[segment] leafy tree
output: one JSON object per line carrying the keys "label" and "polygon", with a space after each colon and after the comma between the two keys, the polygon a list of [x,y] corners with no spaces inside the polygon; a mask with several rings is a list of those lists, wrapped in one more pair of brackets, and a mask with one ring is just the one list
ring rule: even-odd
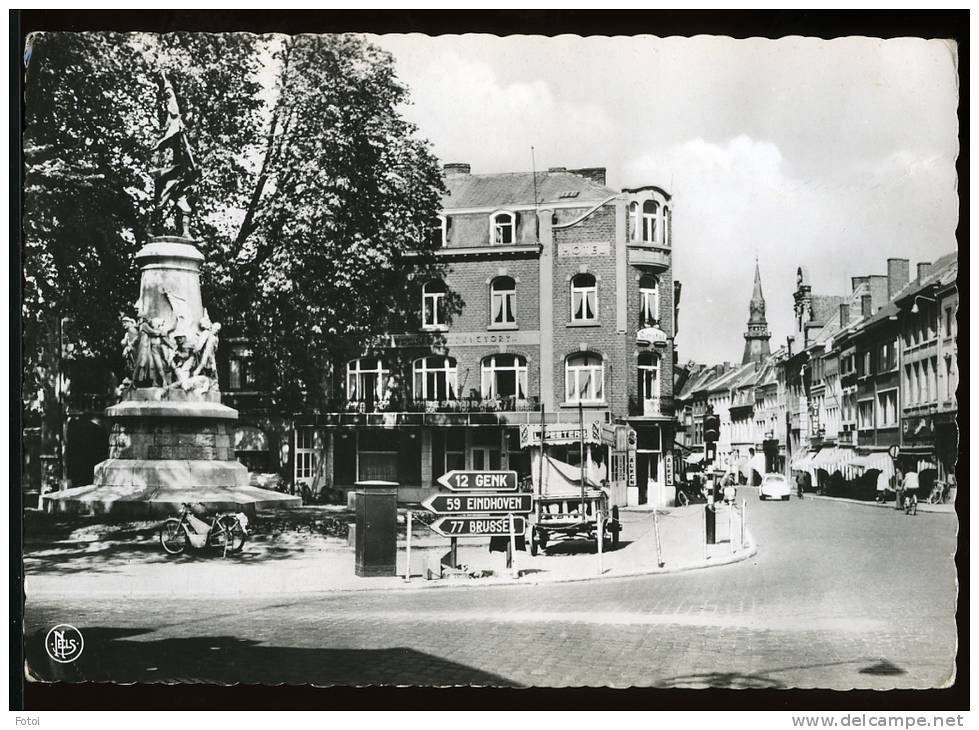
{"label": "leafy tree", "polygon": [[[355,36],[262,37],[246,34],[92,34],[44,33],[29,38],[26,85],[24,302],[25,406],[38,415],[52,401],[57,322],[68,317],[64,338],[68,351],[118,364],[119,313],[131,310],[139,286],[134,254],[144,242],[153,186],[148,175],[160,122],[159,70],[166,70],[177,94],[204,177],[198,186],[193,230],[204,255],[203,294],[212,316],[224,322],[226,335],[248,336],[283,410],[313,404],[328,394],[330,361],[360,350],[368,333],[401,329],[418,306],[410,271],[437,274],[437,266],[427,250],[427,234],[438,212],[441,178],[433,155],[398,109],[409,100],[407,90],[396,80],[391,56]],[[408,262],[403,255],[412,248],[424,251]]]}

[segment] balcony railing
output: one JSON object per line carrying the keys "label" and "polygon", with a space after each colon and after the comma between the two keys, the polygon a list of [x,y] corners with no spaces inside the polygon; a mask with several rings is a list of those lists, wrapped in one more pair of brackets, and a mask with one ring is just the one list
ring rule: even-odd
{"label": "balcony railing", "polygon": [[540,402],[538,397],[529,398],[501,397],[492,399],[407,400],[395,399],[373,401],[343,400],[331,401],[326,404],[325,411],[340,413],[490,413],[536,411],[540,409]]}
{"label": "balcony railing", "polygon": [[629,415],[635,417],[663,417],[670,418],[675,415],[676,407],[676,400],[672,397],[660,397],[645,398],[637,396],[629,396]]}

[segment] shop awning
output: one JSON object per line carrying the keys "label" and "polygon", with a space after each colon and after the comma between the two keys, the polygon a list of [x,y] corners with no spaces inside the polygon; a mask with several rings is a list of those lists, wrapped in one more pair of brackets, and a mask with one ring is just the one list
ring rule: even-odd
{"label": "shop awning", "polygon": [[920,473],[927,470],[933,470],[937,471],[938,467],[934,462],[927,460],[919,460],[917,466],[917,472]]}
{"label": "shop awning", "polygon": [[812,459],[818,452],[799,452],[792,460],[791,465],[792,469],[803,471],[809,470],[808,469]]}
{"label": "shop awning", "polygon": [[856,457],[849,462],[850,467],[867,470],[874,469],[881,471],[890,478],[894,473],[894,468],[893,461],[887,453],[883,452],[872,452],[872,453]]}
{"label": "shop awning", "polygon": [[812,458],[809,468],[812,471],[822,469],[831,474],[838,470],[842,470],[843,466],[852,461],[856,456],[855,452],[851,449],[835,447],[829,447],[821,450],[817,455]]}
{"label": "shop awning", "polygon": [[704,453],[693,453],[684,459],[685,463],[693,465],[694,464],[699,464],[703,461],[704,457]]}

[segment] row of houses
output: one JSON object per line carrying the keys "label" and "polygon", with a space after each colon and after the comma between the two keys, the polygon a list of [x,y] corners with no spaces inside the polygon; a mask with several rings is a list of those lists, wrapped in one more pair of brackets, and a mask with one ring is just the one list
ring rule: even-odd
{"label": "row of houses", "polygon": [[[740,472],[747,479],[757,480],[765,471],[794,475],[817,489],[872,493],[882,472],[892,488],[902,473],[918,472],[923,492],[937,480],[953,485],[958,449],[957,412],[958,360],[957,356],[958,256],[952,252],[932,263],[920,263],[912,273],[908,259],[888,258],[886,275],[852,276],[848,295],[816,294],[805,267],[797,269],[794,297],[794,332],[778,350],[770,351],[758,270],[742,365],[678,366],[679,443],[688,465]],[[702,419],[709,406],[721,419],[716,463],[702,466],[703,444]]]}

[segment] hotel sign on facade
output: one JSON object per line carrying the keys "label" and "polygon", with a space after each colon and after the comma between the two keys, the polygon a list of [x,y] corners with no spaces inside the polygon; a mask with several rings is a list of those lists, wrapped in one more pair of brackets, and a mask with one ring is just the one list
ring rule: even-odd
{"label": "hotel sign on facade", "polygon": [[[441,333],[440,344],[447,348],[473,346],[502,345],[535,345],[540,343],[540,330],[525,330],[508,332],[449,332]],[[406,334],[404,335],[389,335],[382,340],[382,346],[393,348],[405,348],[428,347],[434,342],[432,336],[425,334]]]}

